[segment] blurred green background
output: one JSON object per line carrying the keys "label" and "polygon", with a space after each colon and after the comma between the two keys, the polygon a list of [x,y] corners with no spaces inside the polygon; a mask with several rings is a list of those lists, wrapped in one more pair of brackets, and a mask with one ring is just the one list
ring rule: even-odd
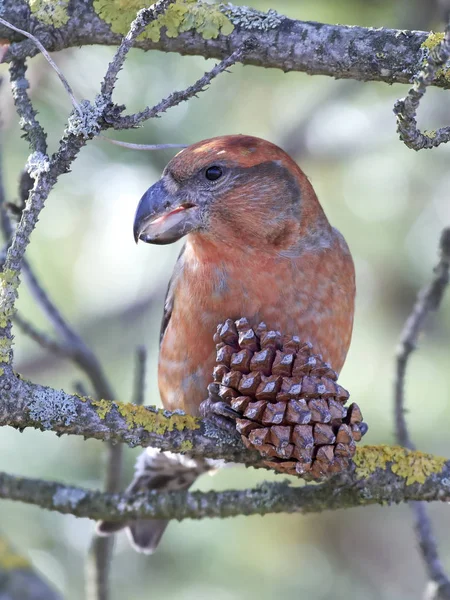
{"label": "blurred green background", "polygon": [[[393,443],[392,395],[395,349],[400,330],[420,287],[428,281],[437,257],[438,234],[450,221],[450,146],[416,153],[398,141],[392,109],[394,101],[405,94],[408,86],[343,81],[238,65],[215,81],[207,92],[133,131],[108,135],[139,143],[190,143],[220,134],[243,133],[264,137],[290,152],[310,178],[332,223],[345,234],[356,263],[358,295],[353,342],[341,379],[363,411],[370,428],[365,443]],[[363,600],[421,599],[427,578],[417,549],[408,506],[354,509],[311,516],[287,515],[172,523],[157,554],[149,558],[132,552],[123,533],[117,540],[112,571],[113,600],[159,598],[170,600],[213,599],[224,600],[291,598],[319,599],[353,597]],[[47,203],[26,256],[65,315],[102,359],[119,399],[130,399],[136,345],[145,344],[150,352],[146,403],[159,403],[156,380],[157,344],[164,293],[179,247],[135,246],[132,234],[133,215],[140,196],[157,178],[174,151],[140,152],[117,148],[98,138],[83,149],[70,174],[61,177]],[[3,500],[0,506],[1,530],[68,599],[82,599],[84,562],[94,523]],[[450,297],[430,321],[427,332],[410,364],[407,391],[408,419],[412,436],[420,449],[450,457],[449,418]],[[53,479],[95,488],[102,486],[106,452],[101,443],[26,430],[23,434],[4,428],[0,432],[0,468],[13,474]],[[442,30],[446,5],[441,1],[404,0],[278,1],[252,0],[251,6],[265,10],[271,7],[293,18],[369,26]],[[215,62],[156,52],[132,51],[120,78],[115,98],[132,112],[190,84]],[[71,107],[60,82],[41,56],[30,61],[31,95],[49,138],[50,149],[55,149]],[[15,330],[17,370],[28,378],[69,390],[84,377],[69,363],[52,356]],[[87,46],[53,56],[79,97],[93,99],[114,49]],[[29,151],[22,138],[7,84],[1,90],[3,166],[9,200],[17,197],[17,178]],[[450,123],[449,92],[430,88],[420,109],[420,122],[430,129]],[[200,480],[198,488],[250,487],[268,477],[264,473],[237,467]],[[435,505],[430,507],[443,560],[450,571],[449,507]],[[36,324],[48,330],[48,324],[23,284],[20,290],[19,310]],[[131,476],[137,450],[126,449],[125,485]]]}

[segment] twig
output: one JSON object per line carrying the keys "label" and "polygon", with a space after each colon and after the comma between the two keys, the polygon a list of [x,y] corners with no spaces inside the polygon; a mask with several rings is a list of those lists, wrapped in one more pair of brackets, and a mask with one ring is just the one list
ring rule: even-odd
{"label": "twig", "polygon": [[[7,251],[3,267],[4,280],[0,292],[0,310],[3,325],[0,331],[3,341],[2,361],[5,365],[6,371],[11,371],[13,357],[11,327],[11,319],[15,311],[15,304],[19,282],[19,275],[24,255],[31,233],[35,226],[54,179],[49,178],[49,182],[44,182],[45,178],[49,171],[49,164],[46,152],[46,137],[44,131],[35,117],[36,115],[27,92],[28,83],[25,77],[26,67],[24,60],[12,61],[10,68],[10,77],[13,96],[17,111],[21,121],[21,126],[30,145],[32,152],[28,161],[29,170],[33,172],[35,180],[33,189],[30,193],[29,201],[22,213],[20,222],[13,235]],[[3,223],[6,228],[7,224],[3,207]]]}
{"label": "twig", "polygon": [[174,92],[153,107],[149,107],[135,114],[122,117],[119,116],[114,119],[114,129],[127,129],[135,127],[144,121],[153,118],[184,101],[188,100],[204,90],[206,86],[210,84],[213,79],[240,60],[247,53],[256,47],[255,38],[251,37],[245,41],[241,47],[236,50],[230,55],[214,66],[211,70],[207,72],[192,85],[184,90]]}
{"label": "twig", "polygon": [[425,93],[427,88],[435,79],[439,69],[443,68],[450,56],[450,25],[448,25],[442,41],[429,51],[428,61],[422,70],[415,76],[413,85],[410,89],[406,97],[397,101],[394,106],[394,113],[397,117],[397,130],[402,141],[410,148],[415,150],[428,149],[436,147],[443,143],[447,143],[450,139],[450,126],[444,127],[432,132],[418,130],[416,115],[421,100]]}
{"label": "twig", "polygon": [[138,150],[149,151],[171,149],[180,149],[188,147],[184,144],[140,144],[127,142],[114,139],[108,137],[101,134],[98,137],[114,145],[122,147],[133,150]]}
{"label": "twig", "polygon": [[34,341],[42,347],[61,357],[73,359],[73,357],[68,346],[56,340],[44,332],[40,330],[21,316],[20,314],[16,313],[13,319],[15,324],[17,324],[24,334],[30,337]]}
{"label": "twig", "polygon": [[88,396],[88,392],[86,387],[83,381],[75,381],[73,385],[76,393],[80,396]]}
{"label": "twig", "polygon": [[[201,492],[173,492],[163,493],[155,491],[135,495],[102,493],[98,491],[69,486],[59,483],[14,476],[0,473],[0,497],[33,504],[62,513],[93,519],[124,520],[132,518],[181,519],[223,518],[241,515],[280,513],[304,513],[396,502],[419,500],[448,502],[450,498],[450,489],[447,483],[450,473],[450,461],[444,464],[441,471],[425,477],[424,482],[408,485],[406,480],[400,473],[406,463],[388,462],[378,468],[373,468],[373,454],[383,448],[367,448],[367,454],[371,457],[364,461],[365,447],[357,450],[364,476],[358,475],[358,472],[349,473],[347,478],[334,478],[322,484],[291,487],[286,481],[275,483],[265,483],[254,489]],[[414,454],[407,454],[406,460],[410,461]]]}
{"label": "twig", "polygon": [[433,280],[419,294],[416,302],[405,324],[400,337],[400,341],[397,352],[397,363],[395,385],[395,414],[397,437],[398,442],[405,447],[414,448],[413,444],[409,436],[405,416],[405,395],[404,391],[406,371],[409,358],[416,347],[418,339],[429,313],[438,309],[449,281],[450,257],[450,227],[442,231],[440,242],[440,259],[434,271]]}
{"label": "twig", "polygon": [[[65,319],[48,295],[28,263],[24,260],[23,269],[32,294],[62,339],[62,342],[48,345],[42,344],[50,350],[57,352],[64,357],[69,358],[85,373],[91,382],[96,398],[114,399],[114,394],[101,365],[97,357]],[[44,341],[35,328],[28,324],[26,330],[36,342]],[[23,319],[19,319],[18,325],[23,326]],[[31,335],[33,331],[36,335]]]}
{"label": "twig", "polygon": [[68,94],[71,100],[73,106],[81,115],[81,109],[75,97],[72,89],[69,83],[38,38],[28,32],[13,25],[4,19],[0,17],[0,23],[9,28],[32,40],[50,65],[57,74]]}
{"label": "twig", "polygon": [[10,66],[11,88],[16,109],[21,120],[21,127],[24,132],[26,138],[30,145],[32,152],[38,152],[44,155],[47,153],[46,134],[36,117],[36,112],[32,105],[27,91],[29,87],[29,83],[25,76],[26,75],[27,67],[24,60],[12,60]]}
{"label": "twig", "polygon": [[133,399],[132,402],[136,405],[140,405],[144,404],[145,396],[145,383],[147,360],[147,349],[143,346],[138,346],[136,353],[135,380],[134,383]]}
{"label": "twig", "polygon": [[115,55],[108,67],[107,72],[101,86],[101,94],[106,98],[111,99],[112,95],[117,79],[119,72],[123,66],[127,54],[134,44],[135,40],[144,30],[148,25],[166,11],[170,4],[176,0],[159,0],[148,8],[144,8],[139,11],[131,24],[128,32],[116,51]]}
{"label": "twig", "polygon": [[[409,449],[414,449],[414,445],[410,437],[405,416],[405,393],[404,393],[406,373],[409,357],[415,349],[429,313],[438,309],[449,281],[450,261],[450,228],[445,228],[441,234],[440,247],[440,259],[434,271],[433,280],[419,294],[411,313],[406,322],[401,335],[399,347],[397,353],[397,364],[395,384],[395,411],[396,433],[398,442]],[[414,502],[411,506],[415,514],[417,535],[430,580],[435,584],[435,592],[443,600],[450,599],[450,581],[445,572],[439,557],[430,519],[426,507],[421,502]]]}

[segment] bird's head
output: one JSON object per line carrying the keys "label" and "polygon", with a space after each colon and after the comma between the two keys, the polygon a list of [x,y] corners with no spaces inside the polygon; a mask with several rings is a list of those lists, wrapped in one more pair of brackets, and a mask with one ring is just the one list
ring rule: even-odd
{"label": "bird's head", "polygon": [[280,148],[262,139],[243,135],[231,135],[206,140],[195,144],[179,152],[167,165],[160,180],[146,191],[137,208],[134,224],[134,239],[155,244],[169,244],[187,235],[222,243],[232,243],[244,239],[247,247],[262,249],[275,247],[279,251],[291,249],[329,227],[313,189],[307,178],[293,160]]}

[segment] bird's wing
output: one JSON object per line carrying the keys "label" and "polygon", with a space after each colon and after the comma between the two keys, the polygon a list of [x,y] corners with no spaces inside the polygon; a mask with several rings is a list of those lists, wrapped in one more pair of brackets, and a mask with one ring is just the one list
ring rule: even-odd
{"label": "bird's wing", "polygon": [[177,276],[182,266],[183,260],[183,254],[185,249],[185,245],[183,245],[174,268],[174,271],[168,285],[168,287],[165,298],[164,307],[164,311],[161,325],[160,334],[160,344],[161,344],[172,314],[174,302],[174,294],[176,283]]}

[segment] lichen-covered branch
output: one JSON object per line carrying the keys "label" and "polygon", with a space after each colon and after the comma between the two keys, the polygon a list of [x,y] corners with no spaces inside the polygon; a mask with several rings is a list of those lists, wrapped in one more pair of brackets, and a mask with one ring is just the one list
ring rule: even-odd
{"label": "lichen-covered branch", "polygon": [[118,48],[113,59],[109,65],[105,76],[101,86],[101,94],[110,100],[120,71],[123,66],[126,56],[131,48],[133,47],[136,39],[145,29],[151,22],[156,20],[161,15],[162,15],[175,0],[159,0],[147,8],[142,8],[137,15],[134,14],[135,6],[132,15],[132,20],[131,25],[124,38]]}
{"label": "lichen-covered branch", "polygon": [[207,456],[211,458],[222,458],[228,461],[258,464],[261,460],[259,453],[247,451],[238,437],[218,429],[208,422],[179,412],[170,413],[150,407],[109,401],[105,399],[100,400],[68,394],[61,390],[57,390],[23,380],[16,376],[7,377],[3,375],[0,380],[0,426],[8,425],[20,429],[30,427],[42,430],[51,430],[60,434],[81,435],[85,437],[116,443],[124,443],[130,446],[153,446],[163,450],[182,451],[197,456]]}
{"label": "lichen-covered branch", "polygon": [[[264,483],[255,489],[200,492],[172,492],[166,493],[152,492],[129,496],[125,494],[108,494],[53,482],[43,481],[0,474],[0,496],[40,506],[46,509],[93,519],[124,520],[132,518],[183,519],[222,518],[243,515],[278,513],[305,513],[376,504],[397,503],[411,500],[442,501],[447,503],[450,499],[450,462],[420,453],[412,453],[401,448],[377,447],[358,448],[354,470],[344,476],[337,477],[319,485],[307,485],[303,487],[291,487],[287,481],[276,483]],[[404,474],[416,463],[422,466],[411,479]],[[431,469],[427,472],[421,470],[424,464]]]}
{"label": "lichen-covered branch", "polygon": [[[260,453],[245,448],[238,435],[218,428],[211,423],[178,411],[170,412],[156,408],[69,395],[62,391],[28,382],[15,376],[5,379],[0,397],[0,426],[8,425],[20,429],[30,427],[42,430],[50,430],[60,434],[79,435],[88,438],[127,444],[131,446],[150,446],[175,452],[189,453],[189,455],[223,460],[262,467]],[[393,471],[409,485],[416,483],[424,483],[427,478],[439,475],[446,464],[445,459],[437,458],[400,448],[392,448],[380,446],[356,455],[354,461],[358,478],[366,478],[378,468],[384,470],[389,462],[394,462]]]}
{"label": "lichen-covered branch", "polygon": [[29,561],[15,550],[4,536],[0,534],[0,599],[5,600],[60,600],[61,596],[44,581],[33,569]]}
{"label": "lichen-covered branch", "polygon": [[413,85],[405,98],[398,100],[393,108],[397,118],[397,130],[401,139],[408,147],[417,151],[423,149],[430,149],[438,146],[443,143],[447,143],[450,139],[450,126],[440,128],[435,131],[422,131],[418,128],[416,116],[420,102],[427,89],[442,71],[446,71],[446,64],[450,56],[450,25],[448,25],[444,34],[438,34],[439,43],[431,48],[428,58],[420,72],[415,76]]}
{"label": "lichen-covered branch", "polygon": [[[380,28],[352,27],[294,20],[275,12],[262,13],[251,8],[222,5],[189,4],[182,7],[178,0],[170,21],[162,25],[158,22],[145,37],[141,36],[135,45],[145,50],[154,49],[186,55],[199,55],[209,58],[222,59],[241,47],[244,41],[250,36],[256,39],[258,47],[241,58],[244,64],[344,78],[381,81],[388,83],[410,83],[413,77],[422,69],[430,48],[437,43],[435,33]],[[39,11],[39,2],[33,13],[25,0],[2,0],[3,18],[30,31],[37,36],[49,51],[92,44],[118,45],[135,15],[138,3],[130,3],[131,8],[127,11],[119,0],[88,0],[71,2],[70,12],[60,6],[52,15]],[[0,37],[17,43],[11,46],[4,60],[9,61],[14,57],[33,56],[37,51],[35,43],[0,25]],[[449,89],[450,81],[447,69],[442,69],[432,84]],[[142,7],[149,4],[142,0]]]}

